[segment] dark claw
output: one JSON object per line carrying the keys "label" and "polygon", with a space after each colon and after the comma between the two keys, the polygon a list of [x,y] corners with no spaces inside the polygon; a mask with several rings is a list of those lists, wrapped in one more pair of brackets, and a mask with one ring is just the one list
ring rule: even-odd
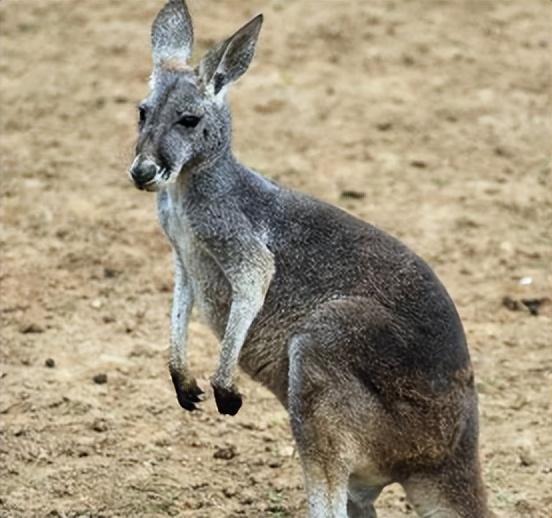
{"label": "dark claw", "polygon": [[219,413],[229,415],[236,415],[242,405],[242,395],[233,387],[230,389],[221,388],[213,385],[214,394],[217,407]]}
{"label": "dark claw", "polygon": [[199,407],[195,404],[201,402],[201,395],[203,395],[203,391],[199,387],[193,378],[188,380],[183,377],[181,373],[173,371],[171,371],[171,377],[176,392],[178,403],[179,401],[180,406],[186,410],[191,411],[199,410]]}

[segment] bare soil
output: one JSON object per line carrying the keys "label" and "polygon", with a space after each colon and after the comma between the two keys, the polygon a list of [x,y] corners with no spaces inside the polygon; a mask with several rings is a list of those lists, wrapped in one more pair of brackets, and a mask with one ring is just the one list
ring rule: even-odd
{"label": "bare soil", "polygon": [[[156,223],[153,195],[135,190],[127,180],[136,123],[135,103],[145,95],[150,67],[149,26],[162,1],[3,0],[0,5],[1,199],[0,516],[295,517],[305,513],[305,495],[285,412],[267,391],[242,376],[245,404],[236,418],[218,416],[210,394],[201,413],[187,414],[177,405],[166,367],[171,283],[170,251]],[[254,66],[232,92],[236,153],[246,163],[274,179],[338,205],[400,237],[435,268],[456,301],[468,335],[480,393],[482,462],[491,505],[500,517],[550,517],[552,513],[551,310],[551,299],[550,98],[551,3],[545,0],[282,1],[190,0],[195,21],[198,53],[261,10],[267,16]],[[196,319],[191,326],[191,363],[205,387],[217,359],[217,342]],[[388,487],[378,504],[383,517],[414,516],[399,487]]]}

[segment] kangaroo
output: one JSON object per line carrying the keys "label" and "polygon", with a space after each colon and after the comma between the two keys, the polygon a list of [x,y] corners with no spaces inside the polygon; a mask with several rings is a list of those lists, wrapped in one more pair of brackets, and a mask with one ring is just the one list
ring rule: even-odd
{"label": "kangaroo", "polygon": [[488,515],[478,456],[478,405],[471,364],[462,325],[452,300],[429,266],[397,239],[335,207],[272,182],[238,162],[231,151],[231,115],[226,96],[229,86],[244,74],[252,60],[263,19],[260,14],[206,53],[194,69],[188,63],[194,38],[191,18],[184,0],[169,0],[154,20],[152,28],[153,70],[148,97],[139,105],[139,130],[135,159],[128,173],[138,189],[157,192],[158,218],[174,252],[175,275],[171,325],[169,370],[179,404],[189,412],[197,409],[203,395],[187,365],[187,327],[193,305],[221,342],[219,364],[211,380],[218,412],[235,416],[243,402],[235,381],[238,364],[250,377],[267,386],[289,413],[292,431],[303,468],[310,517],[376,517],[374,502],[386,484],[399,482],[419,516],[479,518]]}

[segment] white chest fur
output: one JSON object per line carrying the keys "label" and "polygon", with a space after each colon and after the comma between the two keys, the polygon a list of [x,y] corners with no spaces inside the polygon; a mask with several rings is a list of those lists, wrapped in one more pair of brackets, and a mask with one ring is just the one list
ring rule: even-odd
{"label": "white chest fur", "polygon": [[231,301],[231,290],[228,282],[216,262],[195,237],[183,204],[177,193],[165,189],[158,193],[157,204],[160,223],[176,254],[180,260],[185,270],[188,287],[193,293],[194,304],[197,308],[200,316],[219,337],[223,336]]}

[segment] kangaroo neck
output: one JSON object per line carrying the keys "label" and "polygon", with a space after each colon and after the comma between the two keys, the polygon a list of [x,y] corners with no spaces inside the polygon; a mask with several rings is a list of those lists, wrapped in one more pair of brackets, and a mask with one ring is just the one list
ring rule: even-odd
{"label": "kangaroo neck", "polygon": [[239,179],[244,168],[237,160],[228,148],[224,153],[218,156],[217,158],[206,163],[202,163],[187,170],[183,170],[177,180],[177,190],[188,196],[196,196],[216,198],[224,195],[230,191]]}

